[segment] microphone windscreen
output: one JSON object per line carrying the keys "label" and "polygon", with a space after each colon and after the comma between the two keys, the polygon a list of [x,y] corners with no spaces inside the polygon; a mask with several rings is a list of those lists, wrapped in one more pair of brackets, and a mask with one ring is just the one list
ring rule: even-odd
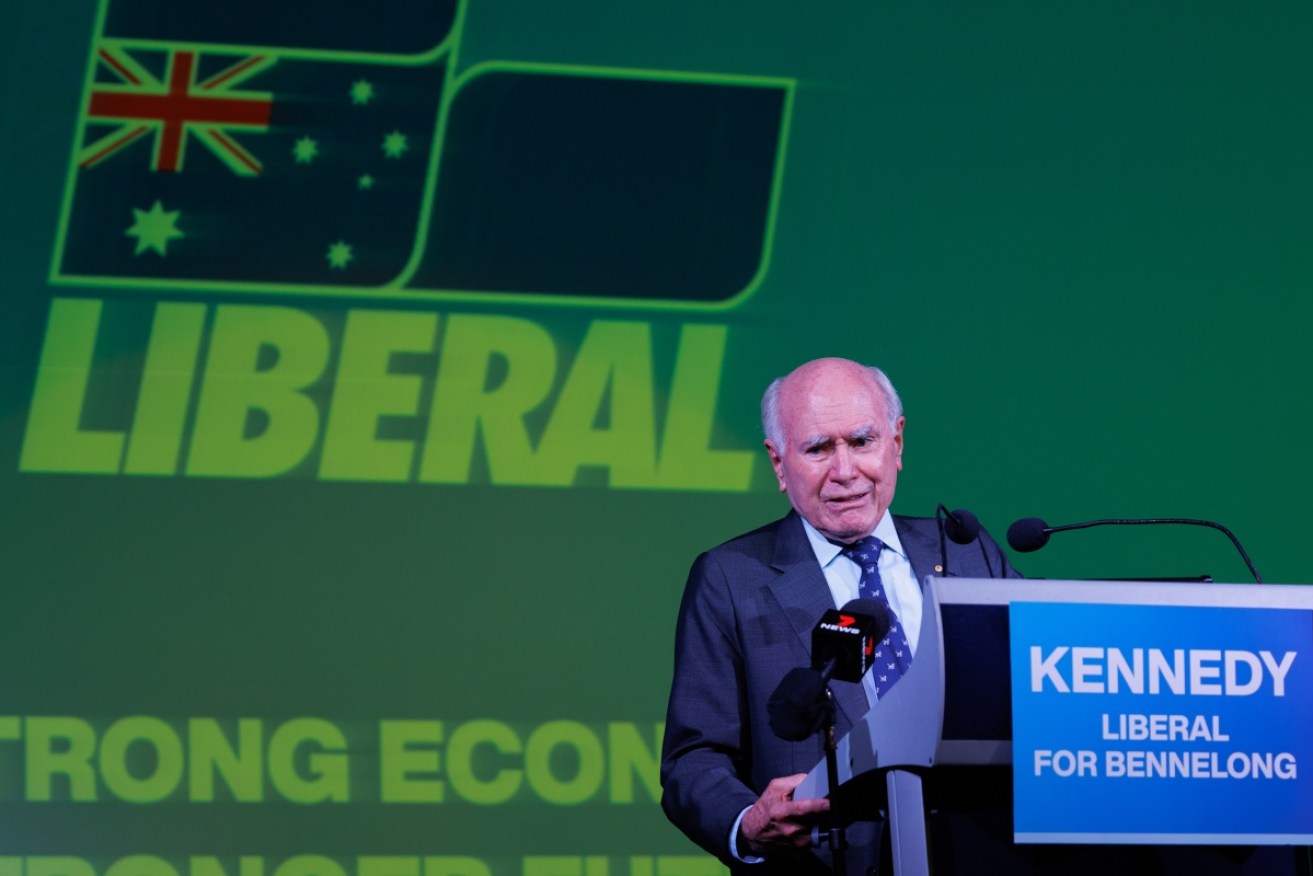
{"label": "microphone windscreen", "polygon": [[818,671],[804,667],[797,667],[788,672],[771,695],[767,703],[769,725],[778,737],[791,741],[805,740],[818,731],[824,719],[826,703],[826,685]]}
{"label": "microphone windscreen", "polygon": [[1019,552],[1031,552],[1037,550],[1047,544],[1050,535],[1047,524],[1040,518],[1031,517],[1017,520],[1009,528],[1007,534],[1007,540],[1010,547]]}
{"label": "microphone windscreen", "polygon": [[944,521],[945,532],[950,540],[962,546],[973,542],[979,535],[982,526],[975,514],[965,509],[958,509],[948,514]]}
{"label": "microphone windscreen", "polygon": [[848,601],[840,610],[841,614],[858,615],[864,615],[873,619],[875,623],[869,631],[869,636],[878,642],[886,636],[893,622],[888,605],[877,599],[868,597],[861,597]]}

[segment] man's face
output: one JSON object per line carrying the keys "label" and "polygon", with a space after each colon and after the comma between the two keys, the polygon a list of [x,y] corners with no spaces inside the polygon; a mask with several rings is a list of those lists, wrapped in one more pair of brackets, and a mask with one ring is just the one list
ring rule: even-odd
{"label": "man's face", "polygon": [[892,501],[901,462],[904,420],[901,416],[891,432],[883,392],[867,373],[849,363],[823,360],[805,365],[784,379],[778,401],[783,447],[768,438],[765,443],[782,492],[786,492],[794,509],[822,534],[834,541],[848,543],[870,534]]}

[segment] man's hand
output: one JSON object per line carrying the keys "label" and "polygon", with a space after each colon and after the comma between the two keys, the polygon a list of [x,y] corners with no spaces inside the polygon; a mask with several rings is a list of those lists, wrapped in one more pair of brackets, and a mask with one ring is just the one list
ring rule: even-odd
{"label": "man's hand", "polygon": [[812,828],[821,814],[830,810],[829,799],[821,798],[794,800],[793,791],[807,775],[801,773],[772,780],[759,798],[749,809],[741,820],[738,839],[740,852],[752,856],[765,856],[771,848],[808,848],[812,841]]}

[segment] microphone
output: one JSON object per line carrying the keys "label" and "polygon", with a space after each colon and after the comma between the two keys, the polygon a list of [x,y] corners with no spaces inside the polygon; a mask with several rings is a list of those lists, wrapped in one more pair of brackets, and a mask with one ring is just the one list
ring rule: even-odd
{"label": "microphone", "polygon": [[1050,526],[1042,519],[1035,517],[1018,519],[1008,529],[1007,540],[1010,547],[1019,552],[1031,552],[1039,549],[1047,544],[1052,533],[1104,525],[1184,524],[1209,527],[1223,532],[1234,545],[1256,583],[1263,583],[1261,577],[1244,549],[1234,534],[1220,523],[1200,519],[1180,518],[1116,519],[1103,519],[1059,526]]}
{"label": "microphone", "polygon": [[[936,518],[939,522],[941,562],[938,572],[945,577],[949,576],[948,550],[945,537],[958,545],[967,545],[979,539],[982,527],[976,515],[971,511],[960,508],[950,512],[943,504],[939,503],[936,508]],[[982,556],[992,578],[993,576],[992,564],[982,541],[980,547]]]}
{"label": "microphone", "polygon": [[887,635],[892,622],[888,609],[876,599],[860,598],[847,602],[841,610],[829,609],[822,616],[812,633],[812,663],[810,667],[795,667],[786,674],[768,700],[767,707],[770,727],[780,738],[791,741],[803,741],[820,729],[827,713],[827,687],[831,679],[858,683],[869,668],[875,644]]}
{"label": "microphone", "polygon": [[1056,530],[1049,528],[1042,519],[1033,517],[1016,520],[1009,528],[1007,532],[1007,540],[1010,546],[1016,551],[1026,553],[1035,551],[1047,544],[1051,533]]}
{"label": "microphone", "polygon": [[870,667],[875,644],[887,635],[892,623],[888,608],[877,599],[868,598],[851,599],[842,609],[825,611],[812,633],[812,670],[818,670],[825,683],[832,679],[853,682],[859,682]]}
{"label": "microphone", "polygon": [[981,525],[976,515],[969,510],[961,509],[950,511],[942,504],[938,504],[936,511],[936,516],[943,515],[943,529],[948,538],[958,545],[966,545],[978,538],[981,529]]}

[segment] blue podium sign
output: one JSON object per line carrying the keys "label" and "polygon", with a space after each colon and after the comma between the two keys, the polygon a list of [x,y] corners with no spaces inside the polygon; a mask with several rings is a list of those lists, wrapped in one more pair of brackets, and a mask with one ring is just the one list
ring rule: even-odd
{"label": "blue podium sign", "polygon": [[1009,607],[1016,842],[1045,843],[1244,844],[1313,844],[1313,612],[1309,609],[1014,601]]}

